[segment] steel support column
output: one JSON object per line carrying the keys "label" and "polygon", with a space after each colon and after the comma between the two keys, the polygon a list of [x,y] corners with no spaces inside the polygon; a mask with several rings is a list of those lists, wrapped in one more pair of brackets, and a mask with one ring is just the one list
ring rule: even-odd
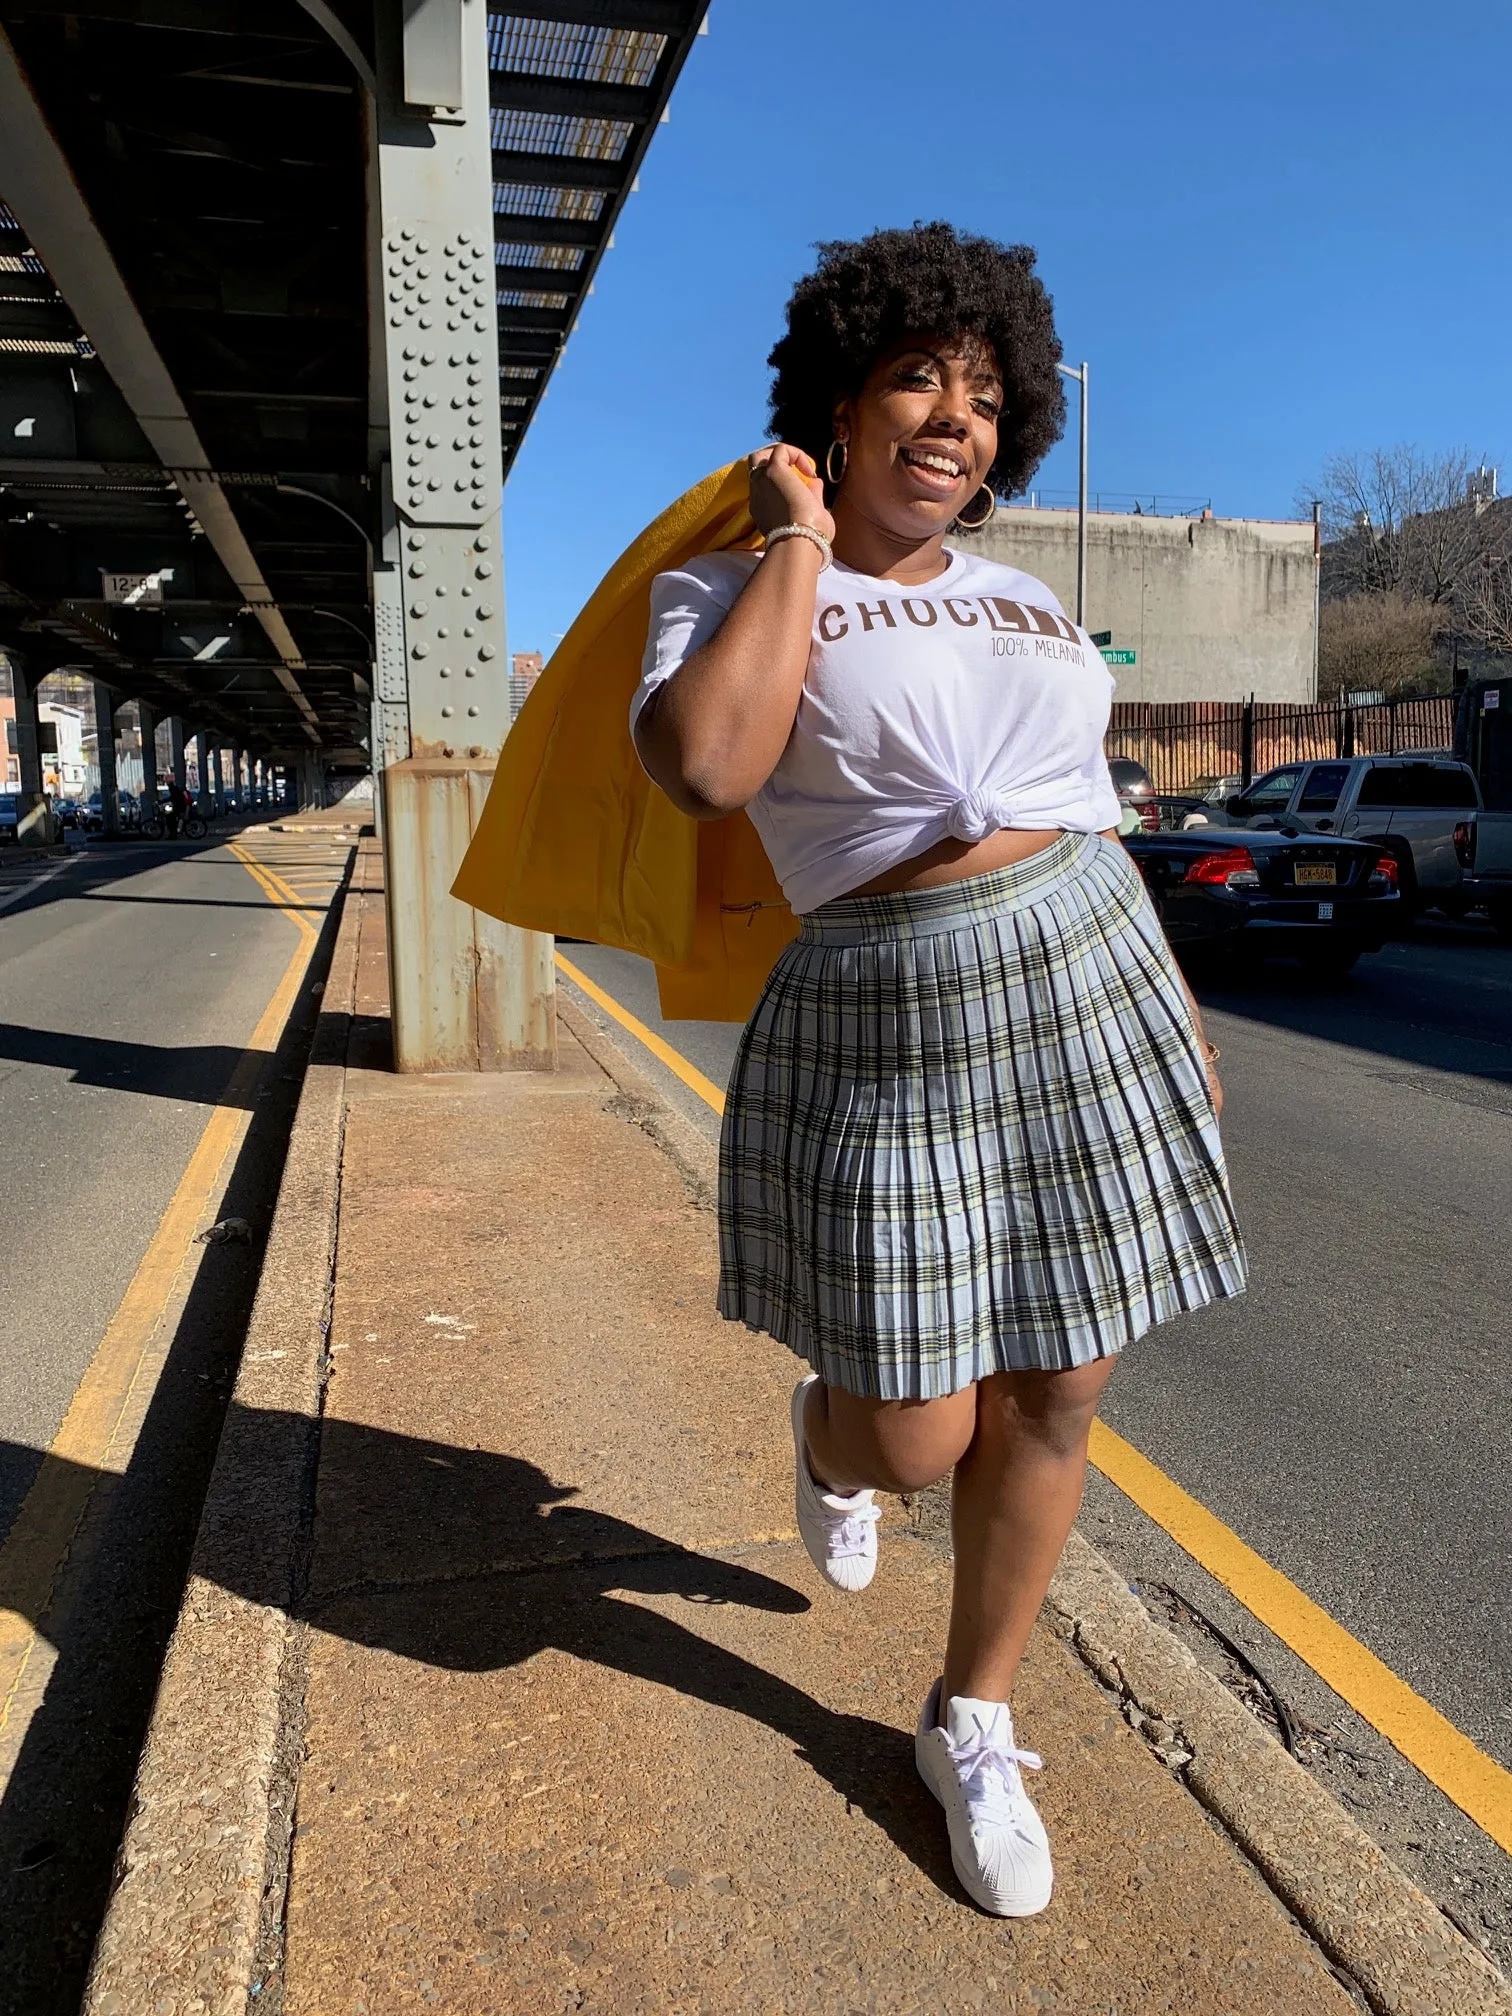
{"label": "steel support column", "polygon": [[177,717],[170,717],[167,723],[168,732],[170,768],[173,781],[182,789],[186,788],[185,732],[183,721]]}
{"label": "steel support column", "polygon": [[38,707],[36,695],[40,677],[34,682],[23,662],[11,658],[15,740],[19,772],[16,839],[22,844],[36,846],[52,844],[55,833],[45,793],[40,748]]}
{"label": "steel support column", "polygon": [[196,798],[197,809],[203,814],[208,815],[212,808],[211,799],[212,787],[210,782],[208,737],[204,729],[195,730],[193,739],[195,752],[197,785]]}
{"label": "steel support column", "polygon": [[152,709],[144,702],[138,699],[136,706],[141,753],[142,774],[140,816],[144,822],[152,817],[158,808],[158,788],[159,780],[156,746],[156,722]]}
{"label": "steel support column", "polygon": [[376,648],[373,745],[385,855],[395,1061],[399,1070],[550,1068],[556,1059],[551,940],[496,923],[451,899],[449,886],[476,823],[509,720],[501,557],[501,464],[486,0],[385,0],[379,9],[377,80],[369,170],[371,325],[374,331],[372,441],[384,522],[374,573]]}
{"label": "steel support column", "polygon": [[102,832],[105,837],[119,837],[120,819],[115,742],[115,694],[104,682],[96,680],[93,684],[94,710],[101,805]]}

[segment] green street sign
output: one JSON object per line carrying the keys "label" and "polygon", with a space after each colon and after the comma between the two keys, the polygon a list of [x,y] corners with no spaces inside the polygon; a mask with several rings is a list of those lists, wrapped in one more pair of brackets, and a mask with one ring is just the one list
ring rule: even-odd
{"label": "green street sign", "polygon": [[1099,648],[1111,645],[1112,641],[1112,630],[1105,630],[1090,634],[1093,644]]}
{"label": "green street sign", "polygon": [[1138,660],[1135,649],[1116,649],[1102,648],[1100,653],[1109,666],[1134,666]]}

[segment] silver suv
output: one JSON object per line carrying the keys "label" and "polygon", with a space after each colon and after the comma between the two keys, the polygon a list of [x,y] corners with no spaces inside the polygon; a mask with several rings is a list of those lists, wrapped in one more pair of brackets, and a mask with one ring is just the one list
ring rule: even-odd
{"label": "silver suv", "polygon": [[1465,763],[1431,756],[1367,757],[1283,765],[1264,774],[1210,815],[1210,824],[1332,833],[1377,844],[1397,860],[1404,899],[1457,910],[1462,873],[1454,842],[1454,827],[1482,805],[1474,772]]}

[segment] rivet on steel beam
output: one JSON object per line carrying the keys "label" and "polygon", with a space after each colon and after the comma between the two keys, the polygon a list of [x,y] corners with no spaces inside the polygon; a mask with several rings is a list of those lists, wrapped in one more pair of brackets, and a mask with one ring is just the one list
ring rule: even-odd
{"label": "rivet on steel beam", "polygon": [[436,359],[436,354],[434,350],[427,349],[422,354],[422,362],[427,366],[435,364]]}
{"label": "rivet on steel beam", "polygon": [[449,666],[444,666],[439,669],[439,677],[443,679],[449,679],[452,675],[452,668]]}
{"label": "rivet on steel beam", "polygon": [[468,754],[469,758],[478,758],[484,753],[480,746],[474,745],[468,748]]}
{"label": "rivet on steel beam", "polygon": [[493,569],[491,563],[484,562],[478,565],[475,571],[478,578],[486,578],[492,575]]}
{"label": "rivet on steel beam", "polygon": [[412,645],[412,655],[418,659],[428,656],[429,652],[429,644],[423,640]]}
{"label": "rivet on steel beam", "polygon": [[411,549],[418,549],[423,547],[426,542],[425,532],[415,531],[409,535],[408,543]]}
{"label": "rivet on steel beam", "polygon": [[478,535],[474,542],[474,550],[485,553],[490,548],[491,540],[488,534],[484,533]]}
{"label": "rivet on steel beam", "polygon": [[478,657],[485,662],[493,658],[496,654],[496,648],[490,644],[484,644],[478,648]]}
{"label": "rivet on steel beam", "polygon": [[412,577],[422,577],[428,572],[425,562],[415,562],[410,565],[409,572]]}
{"label": "rivet on steel beam", "polygon": [[428,255],[430,249],[428,241],[420,240],[417,243],[417,249],[420,255],[424,256]]}
{"label": "rivet on steel beam", "polygon": [[467,708],[467,714],[471,717],[476,717],[479,711],[477,705],[469,705]]}
{"label": "rivet on steel beam", "polygon": [[[455,751],[453,747],[446,745],[443,749],[443,755],[448,758],[454,757]],[[449,713],[449,709],[443,709],[443,713]]]}
{"label": "rivet on steel beam", "polygon": [[467,356],[467,360],[469,364],[478,364],[481,360],[480,354],[477,350],[473,349],[468,351]]}
{"label": "rivet on steel beam", "polygon": [[[447,704],[442,706],[440,711],[443,718],[451,718],[454,712],[453,706]],[[446,754],[450,755],[452,753],[449,749]]]}
{"label": "rivet on steel beam", "polygon": [[470,665],[465,668],[465,677],[470,679],[476,677],[476,668]]}

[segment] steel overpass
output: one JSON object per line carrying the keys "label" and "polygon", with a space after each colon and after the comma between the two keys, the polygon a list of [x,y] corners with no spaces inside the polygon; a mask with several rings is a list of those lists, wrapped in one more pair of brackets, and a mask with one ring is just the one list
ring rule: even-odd
{"label": "steel overpass", "polygon": [[[701,22],[706,0],[558,0],[503,14],[463,0],[0,0],[0,642],[14,670],[23,792],[40,793],[34,702],[40,680],[64,667],[94,679],[103,753],[115,705],[128,698],[210,742],[291,767],[310,798],[322,763],[371,768],[385,781],[396,941],[431,971],[457,958],[540,993],[542,953],[475,919],[464,945],[441,886],[509,722],[500,520],[502,484],[568,339]],[[519,1001],[490,1039],[495,1062],[541,1050],[546,1025]],[[459,1062],[444,981],[410,1061]]]}

